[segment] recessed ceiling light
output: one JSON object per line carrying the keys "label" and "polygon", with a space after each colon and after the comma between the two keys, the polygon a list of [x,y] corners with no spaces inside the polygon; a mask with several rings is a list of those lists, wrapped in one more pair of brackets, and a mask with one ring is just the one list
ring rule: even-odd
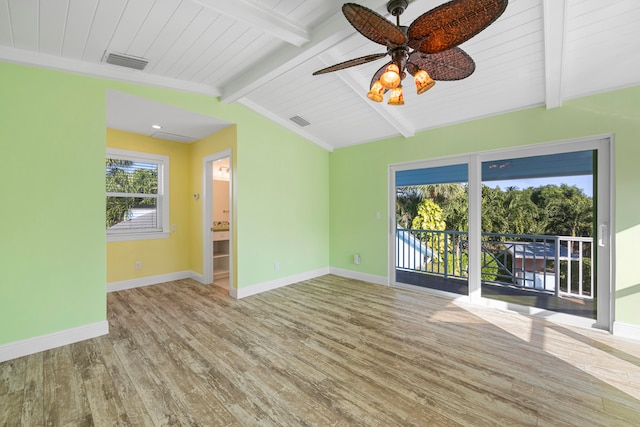
{"label": "recessed ceiling light", "polygon": [[153,129],[162,129],[162,126],[155,124],[151,126]]}

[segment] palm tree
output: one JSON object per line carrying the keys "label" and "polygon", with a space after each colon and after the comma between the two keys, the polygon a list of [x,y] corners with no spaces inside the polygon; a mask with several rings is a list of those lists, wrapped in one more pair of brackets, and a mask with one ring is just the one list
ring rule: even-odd
{"label": "palm tree", "polygon": [[[139,167],[130,160],[126,160],[106,158],[106,193],[113,193],[144,194],[154,195],[158,193],[158,170],[152,168],[156,165],[144,165],[150,167]],[[129,197],[112,195],[107,197],[106,206],[106,227],[108,228],[120,222],[127,220],[132,208],[139,206],[155,206],[157,200],[152,197]]]}

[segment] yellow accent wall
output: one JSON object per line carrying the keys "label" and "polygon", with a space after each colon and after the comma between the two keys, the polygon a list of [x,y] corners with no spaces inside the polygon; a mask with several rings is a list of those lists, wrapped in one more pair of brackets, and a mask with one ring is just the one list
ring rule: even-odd
{"label": "yellow accent wall", "polygon": [[[203,159],[208,156],[224,150],[235,150],[236,126],[231,126],[198,141],[188,144],[157,139],[146,136],[113,129],[107,129],[107,147],[169,156],[169,164],[170,238],[107,242],[107,283],[111,283],[167,274],[187,272],[203,273],[202,264],[203,256],[202,243],[202,197],[196,200],[192,197],[194,193],[202,194],[203,173],[202,169]],[[136,271],[135,266],[136,261],[141,261],[142,268]],[[175,224],[176,231],[172,231]]]}
{"label": "yellow accent wall", "polygon": [[[169,157],[169,175],[170,227],[176,225],[176,232],[171,231],[169,238],[107,242],[107,283],[111,283],[145,277],[185,271],[190,269],[190,236],[191,232],[189,210],[191,202],[189,192],[189,176],[191,168],[190,148],[187,144],[157,139],[142,135],[107,128],[107,147],[146,153],[165,155]],[[141,270],[135,270],[135,261],[141,261]]]}

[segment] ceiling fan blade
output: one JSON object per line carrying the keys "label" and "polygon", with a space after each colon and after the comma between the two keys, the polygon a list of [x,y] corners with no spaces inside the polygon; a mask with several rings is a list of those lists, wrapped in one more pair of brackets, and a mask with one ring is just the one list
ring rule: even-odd
{"label": "ceiling fan blade", "polygon": [[427,12],[416,19],[410,26],[408,30],[409,46],[417,50],[431,54],[441,52],[463,43],[483,30],[501,16],[508,4],[508,0],[453,0]]}
{"label": "ceiling fan blade", "polygon": [[455,47],[445,51],[433,54],[416,51],[409,55],[407,66],[407,71],[412,75],[420,69],[425,70],[433,80],[446,81],[461,80],[471,75],[475,70],[475,62],[468,54],[458,47]]}
{"label": "ceiling fan blade", "polygon": [[395,25],[374,11],[363,6],[353,3],[345,3],[342,8],[343,13],[352,26],[359,32],[370,40],[379,44],[387,46],[389,42],[398,45],[406,43],[407,39],[406,35]]}
{"label": "ceiling fan blade", "polygon": [[320,70],[314,72],[313,75],[317,75],[331,72],[336,71],[355,66],[364,64],[381,58],[387,56],[387,53],[380,53],[376,54],[372,54],[342,62]]}

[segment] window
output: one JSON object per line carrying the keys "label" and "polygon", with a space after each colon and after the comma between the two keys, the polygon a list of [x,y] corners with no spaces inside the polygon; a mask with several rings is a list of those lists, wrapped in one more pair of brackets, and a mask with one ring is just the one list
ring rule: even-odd
{"label": "window", "polygon": [[169,237],[169,217],[168,170],[169,158],[165,156],[123,150],[107,149],[105,173],[106,193],[106,223],[107,241],[114,241],[163,238]]}

